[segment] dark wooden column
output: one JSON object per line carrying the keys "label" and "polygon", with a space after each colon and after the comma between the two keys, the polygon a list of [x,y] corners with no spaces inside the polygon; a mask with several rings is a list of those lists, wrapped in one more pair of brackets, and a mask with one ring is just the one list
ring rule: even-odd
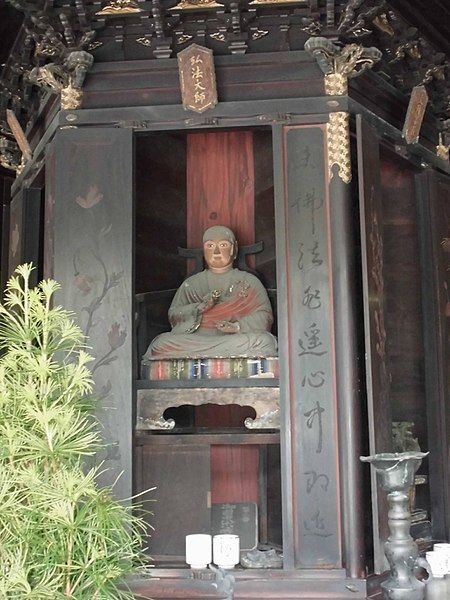
{"label": "dark wooden column", "polygon": [[[358,169],[361,231],[361,248],[364,315],[366,382],[369,435],[369,449],[372,454],[392,451],[392,422],[389,392],[389,378],[387,366],[385,314],[384,264],[383,221],[380,182],[379,140],[376,132],[357,114]],[[379,489],[375,470],[371,469],[372,516],[373,524],[374,558],[375,572],[380,573],[388,568],[384,553],[383,545],[389,534],[387,523],[388,508],[385,493]]]}
{"label": "dark wooden column", "polygon": [[334,306],[333,270],[330,201],[327,179],[326,124],[274,127],[274,146],[276,198],[277,259],[281,406],[282,412],[283,535],[285,568],[341,568],[342,561],[340,479],[336,360],[336,338]]}
{"label": "dark wooden column", "polygon": [[40,233],[42,213],[42,205],[41,190],[37,188],[22,188],[14,195],[9,205],[9,225],[8,248],[8,278],[12,275],[17,266],[24,263],[33,263],[35,270],[30,277],[31,284],[37,284],[39,272],[40,248]]}
{"label": "dark wooden column", "polygon": [[436,171],[427,170],[417,177],[417,190],[420,225],[422,292],[423,316],[423,327],[425,350],[425,372],[429,460],[428,466],[431,506],[431,517],[433,538],[449,540],[450,534],[450,377],[449,373],[450,353],[449,349],[450,321],[450,178]]}
{"label": "dark wooden column", "polygon": [[8,273],[9,251],[9,218],[11,194],[11,187],[14,180],[12,177],[2,177],[0,180],[0,194],[2,210],[1,215],[1,234],[2,238],[1,245],[1,263],[0,282],[1,292],[5,289]]}
{"label": "dark wooden column", "polygon": [[23,250],[22,249],[24,237],[23,225],[24,223],[24,190],[19,190],[11,199],[9,206],[9,214],[8,257],[8,279],[16,268],[22,261]]}
{"label": "dark wooden column", "polygon": [[[354,578],[365,576],[363,519],[362,466],[360,461],[361,449],[361,403],[360,374],[358,370],[358,355],[357,332],[360,325],[357,320],[357,300],[355,264],[355,219],[354,212],[356,208],[352,206],[351,183],[348,177],[343,176],[341,167],[333,165],[329,173],[331,260],[335,341],[336,387],[338,411],[340,486],[342,509],[341,516],[343,555],[343,565],[347,571],[347,575]],[[328,145],[335,143],[334,135],[328,129]]]}
{"label": "dark wooden column", "polygon": [[102,483],[110,484],[123,472],[115,489],[118,498],[129,498],[131,493],[132,387],[133,345],[134,329],[132,320],[133,292],[133,150],[132,131],[113,128],[59,129],[49,151],[46,186],[45,255],[46,271],[63,285],[56,298],[57,302],[75,313],[75,318],[89,338],[87,342],[94,359],[90,366],[95,382],[95,393],[99,400],[98,417],[102,425],[102,435],[109,445],[107,452],[99,458],[109,470],[102,477]]}

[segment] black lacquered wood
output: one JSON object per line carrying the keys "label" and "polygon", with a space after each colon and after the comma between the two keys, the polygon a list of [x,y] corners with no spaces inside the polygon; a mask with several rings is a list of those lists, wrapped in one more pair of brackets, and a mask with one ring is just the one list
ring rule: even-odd
{"label": "black lacquered wood", "polygon": [[[279,237],[277,262],[279,301],[280,355],[281,359],[280,386],[281,394],[283,455],[292,483],[283,487],[285,498],[284,532],[296,567],[304,568],[322,566],[341,567],[341,551],[336,381],[331,265],[330,259],[329,198],[326,184],[327,170],[324,151],[325,127],[319,124],[287,127],[278,132],[283,161],[275,167],[280,170],[278,177],[276,216]],[[291,538],[287,532],[290,527],[294,531]]]}
{"label": "black lacquered wood", "polygon": [[109,470],[101,477],[102,483],[111,483],[122,473],[116,487],[116,495],[121,498],[131,497],[131,467],[133,347],[132,303],[133,293],[133,182],[132,171],[133,151],[131,131],[104,128],[95,130],[68,129],[59,131],[54,141],[54,164],[50,167],[47,180],[48,189],[46,223],[47,250],[53,253],[46,257],[46,265],[63,287],[56,297],[56,302],[71,310],[88,338],[87,342],[94,360],[90,365],[95,383],[95,394],[101,401],[97,413],[102,425],[102,435],[110,447],[98,457]]}

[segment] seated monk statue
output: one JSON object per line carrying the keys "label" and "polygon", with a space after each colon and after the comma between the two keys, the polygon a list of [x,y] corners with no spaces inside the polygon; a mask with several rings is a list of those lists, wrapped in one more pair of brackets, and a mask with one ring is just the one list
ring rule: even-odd
{"label": "seated monk statue", "polygon": [[207,268],[201,272],[186,279],[176,293],[169,310],[169,321],[173,330],[161,334],[154,339],[143,358],[176,358],[227,357],[260,357],[277,356],[277,340],[270,332],[273,321],[273,314],[267,293],[259,279],[250,273],[233,268],[233,263],[237,253],[237,243],[234,234],[229,228],[222,226],[215,226],[206,230],[203,237],[203,250]]}

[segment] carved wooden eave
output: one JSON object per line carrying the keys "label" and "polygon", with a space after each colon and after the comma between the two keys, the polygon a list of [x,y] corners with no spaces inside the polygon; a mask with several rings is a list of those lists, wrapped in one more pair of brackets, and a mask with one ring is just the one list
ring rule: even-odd
{"label": "carved wooden eave", "polygon": [[20,151],[18,147],[17,143],[5,136],[0,136],[0,166],[8,170],[16,171],[17,172],[20,168],[21,161],[20,156]]}
{"label": "carved wooden eave", "polygon": [[[44,0],[7,0],[24,13],[24,24],[1,77],[0,100],[0,120],[4,122],[5,108],[12,108],[23,126],[35,119],[41,99],[48,89],[58,94],[67,108],[80,106],[84,78],[89,71],[92,60],[96,63],[175,58],[179,51],[194,43],[210,48],[215,56],[300,51],[309,38],[322,37],[341,45],[355,44],[375,48],[383,55],[373,71],[388,84],[408,97],[414,86],[422,84],[426,86],[430,102],[428,112],[444,123],[450,116],[449,103],[450,93],[448,56],[421,32],[420,28],[407,23],[395,7],[401,5],[401,0],[334,0],[299,0],[295,2],[276,0],[260,2],[225,0],[211,4],[195,1],[195,10],[180,10],[179,0],[137,0],[125,3],[95,2],[91,0],[55,1],[44,11]],[[71,60],[77,52],[80,62]],[[116,10],[103,10],[113,5]]]}

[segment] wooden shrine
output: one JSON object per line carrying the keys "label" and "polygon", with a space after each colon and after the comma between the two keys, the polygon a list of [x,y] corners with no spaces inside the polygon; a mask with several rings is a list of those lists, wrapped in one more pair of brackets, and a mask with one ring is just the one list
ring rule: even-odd
{"label": "wooden shrine", "polygon": [[[241,599],[378,598],[387,567],[382,549],[387,536],[387,504],[371,470],[358,457],[391,450],[411,436],[430,454],[416,477],[413,534],[422,550],[450,537],[448,337],[450,224],[448,43],[434,18],[402,1],[234,0],[14,1],[8,9],[18,34],[2,73],[0,93],[2,225],[1,268],[2,286],[18,264],[31,260],[37,267],[36,278],[53,277],[62,284],[57,301],[74,312],[90,343],[101,424],[106,441],[104,484],[117,480],[116,495],[124,499],[157,486],[142,498],[149,510],[149,550],[154,566],[148,579],[132,583],[137,594],[154,598],[232,598]],[[189,274],[202,269],[202,232],[211,225],[225,225],[234,230],[240,247],[239,268],[257,275],[266,289],[276,319],[271,332],[278,338],[278,356],[156,361],[144,366],[141,359],[153,337],[170,329],[167,312],[176,291]],[[282,568],[234,568],[232,583],[194,575],[184,561],[184,538],[188,533],[210,533],[215,515],[225,507],[246,504],[256,515],[257,543],[282,555]],[[412,91],[424,87],[410,105],[406,139],[402,134]],[[7,109],[17,117],[19,130],[7,116]]]}

